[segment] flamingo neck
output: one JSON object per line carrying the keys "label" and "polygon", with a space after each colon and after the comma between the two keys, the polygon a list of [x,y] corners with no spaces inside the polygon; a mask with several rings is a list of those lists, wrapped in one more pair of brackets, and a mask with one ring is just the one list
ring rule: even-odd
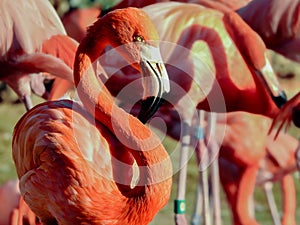
{"label": "flamingo neck", "polygon": [[106,126],[117,138],[133,156],[137,163],[140,169],[140,179],[138,185],[142,186],[151,184],[161,182],[161,185],[170,185],[170,182],[172,174],[172,167],[167,153],[161,144],[161,141],[145,126],[136,118],[127,113],[116,105],[114,103],[113,98],[105,86],[100,79],[97,79],[92,67],[92,62],[96,60],[105,47],[106,40],[100,38],[97,42],[91,38],[85,38],[78,48],[75,59],[74,68],[74,80],[78,94],[84,106],[98,122]]}
{"label": "flamingo neck", "polygon": [[255,69],[259,70],[264,67],[266,63],[264,55],[261,53],[266,51],[266,47],[264,43],[254,31],[241,19],[237,13],[233,12],[225,13],[223,19],[225,27],[231,38],[238,47],[239,51],[241,51],[242,55],[246,62],[250,63]]}
{"label": "flamingo neck", "polygon": [[[260,57],[255,58],[255,56],[261,56],[261,52],[265,49],[263,45],[258,47],[253,54],[245,52],[246,62],[250,62],[251,66],[248,66],[249,70],[249,76],[243,76],[243,74],[231,71],[230,65],[224,44],[220,36],[215,29],[197,24],[194,24],[184,29],[178,41],[178,44],[191,50],[197,41],[204,41],[209,48],[215,69],[215,77],[218,81],[220,80],[219,84],[223,92],[223,97],[226,103],[226,111],[243,110],[250,111],[254,113],[260,113],[272,117],[277,113],[278,109],[269,95],[262,83],[256,75],[254,77],[253,67],[258,68],[265,63],[264,58]],[[210,105],[207,100],[213,96],[216,93],[212,90],[212,96],[210,95],[199,104],[199,107],[207,110],[215,110],[219,112],[218,104]],[[249,37],[239,46],[239,50],[242,49],[242,52],[250,49],[245,47]],[[253,102],[251,103],[257,107],[249,107],[249,105],[245,105],[244,102]],[[247,28],[241,32],[245,36],[247,29]],[[238,106],[236,102],[242,102]],[[175,52],[175,57],[179,52]],[[252,73],[252,78],[250,77],[250,73]],[[169,58],[176,58],[172,56]],[[186,56],[187,59],[190,56]]]}

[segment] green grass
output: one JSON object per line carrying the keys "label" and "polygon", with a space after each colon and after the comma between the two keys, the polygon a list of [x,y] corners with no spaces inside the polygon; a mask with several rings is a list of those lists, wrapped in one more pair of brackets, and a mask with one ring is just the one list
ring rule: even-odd
{"label": "green grass", "polygon": [[[16,177],[15,168],[12,159],[11,148],[11,144],[13,128],[17,121],[20,117],[25,111],[24,106],[20,104],[15,105],[11,103],[5,102],[0,105],[0,160],[0,183],[2,183],[6,180]],[[7,100],[8,94],[7,92],[5,97]],[[14,98],[9,98],[12,99]]]}

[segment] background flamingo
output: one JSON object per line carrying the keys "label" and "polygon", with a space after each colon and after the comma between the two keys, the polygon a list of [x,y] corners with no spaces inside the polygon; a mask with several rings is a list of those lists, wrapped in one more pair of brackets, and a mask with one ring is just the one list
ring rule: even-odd
{"label": "background flamingo", "polygon": [[[31,88],[35,89],[43,85],[43,79],[32,75],[42,72],[46,72],[64,78],[67,74],[71,79],[72,71],[73,61],[77,43],[67,36],[62,24],[52,5],[46,0],[31,0],[25,2],[21,0],[5,0],[0,2],[2,11],[0,15],[0,19],[2,26],[2,34],[0,38],[1,45],[0,54],[0,68],[1,70],[0,79],[8,84],[17,94],[24,103],[28,110],[33,106],[30,98],[31,92]],[[60,79],[56,79],[55,85],[60,82]]]}
{"label": "background flamingo", "polygon": [[[74,80],[84,107],[74,102],[64,100],[40,104],[25,114],[15,127],[13,142],[13,155],[20,182],[20,188],[24,199],[39,218],[43,224],[53,223],[64,224],[78,224],[82,223],[97,224],[105,223],[116,224],[148,224],[154,216],[168,201],[171,189],[172,167],[167,153],[156,136],[152,135],[151,131],[137,120],[115,105],[108,91],[102,86],[96,82],[90,82],[97,80],[90,67],[92,62],[96,59],[106,45],[111,43],[115,47],[126,43],[130,47],[121,51],[131,63],[140,63],[141,69],[148,76],[156,72],[155,77],[163,79],[165,71],[157,54],[158,49],[147,44],[149,40],[154,40],[158,38],[155,29],[146,14],[134,8],[130,8],[108,14],[97,21],[79,47],[75,59]],[[135,160],[139,168],[139,177],[137,183],[131,184],[133,178],[132,165]],[[167,86],[162,86],[161,92],[167,91]],[[153,62],[158,68],[148,67]],[[151,90],[146,90],[146,94],[152,94]],[[92,145],[85,140],[94,141]],[[48,178],[55,177],[55,180]],[[40,115],[34,119],[35,115]]]}
{"label": "background flamingo", "polygon": [[277,0],[253,0],[243,8],[237,10],[237,12],[251,27],[254,30],[260,35],[266,44],[268,48],[273,50],[281,54],[290,59],[300,62],[300,48],[299,50],[300,42],[300,27],[300,21],[298,16],[299,12],[300,2],[299,0],[289,0],[285,1]]}
{"label": "background flamingo", "polygon": [[[131,7],[136,7],[141,8],[153,4],[161,2],[168,2],[168,0],[149,0],[145,1],[127,0],[123,0],[114,6],[105,10],[101,10],[101,7],[80,8],[72,9],[65,13],[62,17],[62,21],[67,33],[70,36],[79,42],[82,40],[86,33],[86,28],[90,25],[95,21],[97,17],[105,15],[107,12],[122,8]],[[236,10],[247,4],[250,0],[232,0],[228,1],[220,0],[178,0],[177,2],[193,3],[219,10],[225,12],[232,10]]]}
{"label": "background flamingo", "polygon": [[11,216],[11,223],[8,224],[12,225],[40,225],[40,223],[37,217],[36,216],[24,201],[24,200],[20,194],[19,192],[20,197],[19,198],[18,206],[13,209]]}
{"label": "background flamingo", "polygon": [[[288,135],[281,133],[275,142],[273,135],[267,135],[271,123],[271,119],[257,115],[239,112],[227,114],[227,119],[218,122],[217,131],[215,136],[217,141],[220,146],[220,178],[232,210],[234,224],[258,224],[249,212],[250,212],[248,203],[253,195],[254,188],[257,178],[257,174],[260,168],[270,171],[276,181],[276,172],[278,177],[282,178],[283,186],[282,190],[284,195],[283,201],[284,215],[282,220],[282,224],[296,224],[295,217],[295,210],[296,206],[295,197],[295,188],[293,182],[293,178],[288,174],[296,170],[295,151],[299,144],[296,139]],[[223,126],[226,126],[225,135]]]}

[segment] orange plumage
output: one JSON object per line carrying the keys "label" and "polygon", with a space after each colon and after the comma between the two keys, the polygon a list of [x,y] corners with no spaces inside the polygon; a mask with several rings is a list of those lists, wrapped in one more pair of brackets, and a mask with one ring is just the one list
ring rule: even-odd
{"label": "orange plumage", "polygon": [[[159,210],[167,203],[170,195],[172,171],[171,163],[167,153],[156,136],[136,118],[131,116],[114,104],[109,93],[102,84],[98,83],[94,73],[90,68],[91,64],[102,51],[106,44],[110,43],[115,46],[127,43],[132,47],[121,53],[135,61],[141,61],[140,43],[132,43],[132,39],[137,33],[147,40],[158,38],[155,30],[146,30],[154,28],[149,18],[139,10],[132,8],[111,13],[102,18],[91,27],[87,36],[81,43],[77,51],[74,67],[74,78],[78,93],[83,105],[67,100],[43,103],[35,107],[23,116],[15,128],[13,140],[13,156],[20,181],[20,189],[25,201],[44,224],[56,223],[61,224],[126,224],[134,225],[148,224]],[[129,18],[139,18],[138,22],[133,23]],[[109,38],[112,33],[117,36]],[[119,36],[125,32],[126,36]],[[135,162],[138,167],[133,166]]]}

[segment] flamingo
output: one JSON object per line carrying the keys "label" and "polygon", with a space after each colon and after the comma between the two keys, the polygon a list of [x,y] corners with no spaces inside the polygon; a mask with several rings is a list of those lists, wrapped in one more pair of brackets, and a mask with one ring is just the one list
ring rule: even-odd
{"label": "flamingo", "polygon": [[[297,149],[291,149],[288,145],[287,141],[294,139],[293,143],[295,142],[294,138],[285,134],[279,137],[278,141],[273,141],[273,137],[268,137],[268,143],[273,142],[271,143],[279,144],[273,149],[272,145],[267,144],[267,154],[265,158],[260,161],[260,165],[257,182],[257,186],[261,186],[265,189],[272,188],[272,184],[279,180],[282,198],[282,209],[283,211],[281,220],[283,224],[296,224],[295,218],[296,204],[296,192],[294,183],[294,179],[292,174],[296,169],[297,164],[295,154],[295,150],[299,149],[299,143]],[[270,201],[269,206],[273,201],[275,205],[277,203],[271,198],[274,198],[267,193],[267,200]],[[265,173],[272,176],[265,179],[261,179],[261,172],[264,176]],[[277,221],[279,221],[278,212],[274,212],[278,214],[272,215],[275,224],[276,215],[278,217]],[[272,208],[270,206],[270,210],[272,214],[274,213]],[[282,153],[283,148],[288,151]],[[277,157],[284,157],[284,159],[280,159]],[[280,153],[275,152],[273,151],[278,151],[279,149]],[[269,148],[272,152],[270,153]],[[285,140],[281,139],[285,138]]]}
{"label": "flamingo", "polygon": [[259,186],[268,180],[274,181],[280,180],[282,184],[284,214],[282,218],[282,224],[287,225],[296,224],[295,217],[295,210],[296,206],[295,197],[295,188],[293,183],[293,179],[290,173],[296,171],[295,151],[299,144],[297,140],[291,136],[281,132],[276,141],[274,141],[274,132],[268,136],[268,131],[271,123],[271,119],[264,116],[251,114],[243,112],[236,112],[225,115],[227,118],[218,121],[217,130],[215,136],[217,141],[220,146],[219,158],[220,170],[220,179],[232,210],[233,220],[233,224],[258,224],[250,213],[249,204],[247,204],[253,195],[254,189],[259,171],[267,171],[272,174],[271,178],[262,178],[257,181]]}
{"label": "flamingo", "polygon": [[250,3],[240,9],[237,10],[237,13],[259,34],[266,44],[267,47],[283,55],[288,58],[297,62],[300,62],[299,48],[300,38],[300,31],[299,27],[300,25],[300,21],[298,16],[299,12],[300,2],[299,0],[289,0],[285,1],[277,0],[252,0]]}
{"label": "flamingo", "polygon": [[[66,78],[66,73],[71,79],[72,75],[73,61],[76,49],[78,44],[67,35],[59,18],[49,1],[45,0],[31,0],[27,1],[17,0],[3,0],[0,4],[1,9],[0,20],[2,31],[0,38],[1,47],[0,52],[0,80],[6,82],[16,93],[25,106],[27,110],[33,107],[31,99],[31,89],[41,91],[39,86],[43,86],[43,79],[35,74],[43,72],[49,73],[53,75],[61,77],[55,81],[55,86]],[[63,83],[71,86],[72,80],[67,81],[63,81]]]}
{"label": "flamingo", "polygon": [[[167,153],[157,137],[144,125],[137,119],[115,105],[112,97],[94,73],[91,64],[101,53],[106,45],[110,44],[118,49],[128,62],[145,75],[144,82],[146,102],[149,96],[159,96],[169,89],[166,71],[162,63],[157,43],[158,36],[154,26],[148,16],[136,7],[113,11],[100,19],[89,29],[88,33],[79,46],[76,55],[74,65],[74,79],[78,94],[83,104],[68,100],[52,101],[46,102],[34,107],[23,116],[15,127],[13,138],[13,157],[20,182],[20,190],[25,201],[43,224],[128,224],[135,225],[148,224],[159,210],[167,203],[170,195],[172,180],[172,169],[171,162]],[[134,171],[134,162],[139,167]],[[140,117],[147,116],[149,110]],[[156,108],[156,102],[150,106]],[[119,47],[125,44],[125,48]]]}

